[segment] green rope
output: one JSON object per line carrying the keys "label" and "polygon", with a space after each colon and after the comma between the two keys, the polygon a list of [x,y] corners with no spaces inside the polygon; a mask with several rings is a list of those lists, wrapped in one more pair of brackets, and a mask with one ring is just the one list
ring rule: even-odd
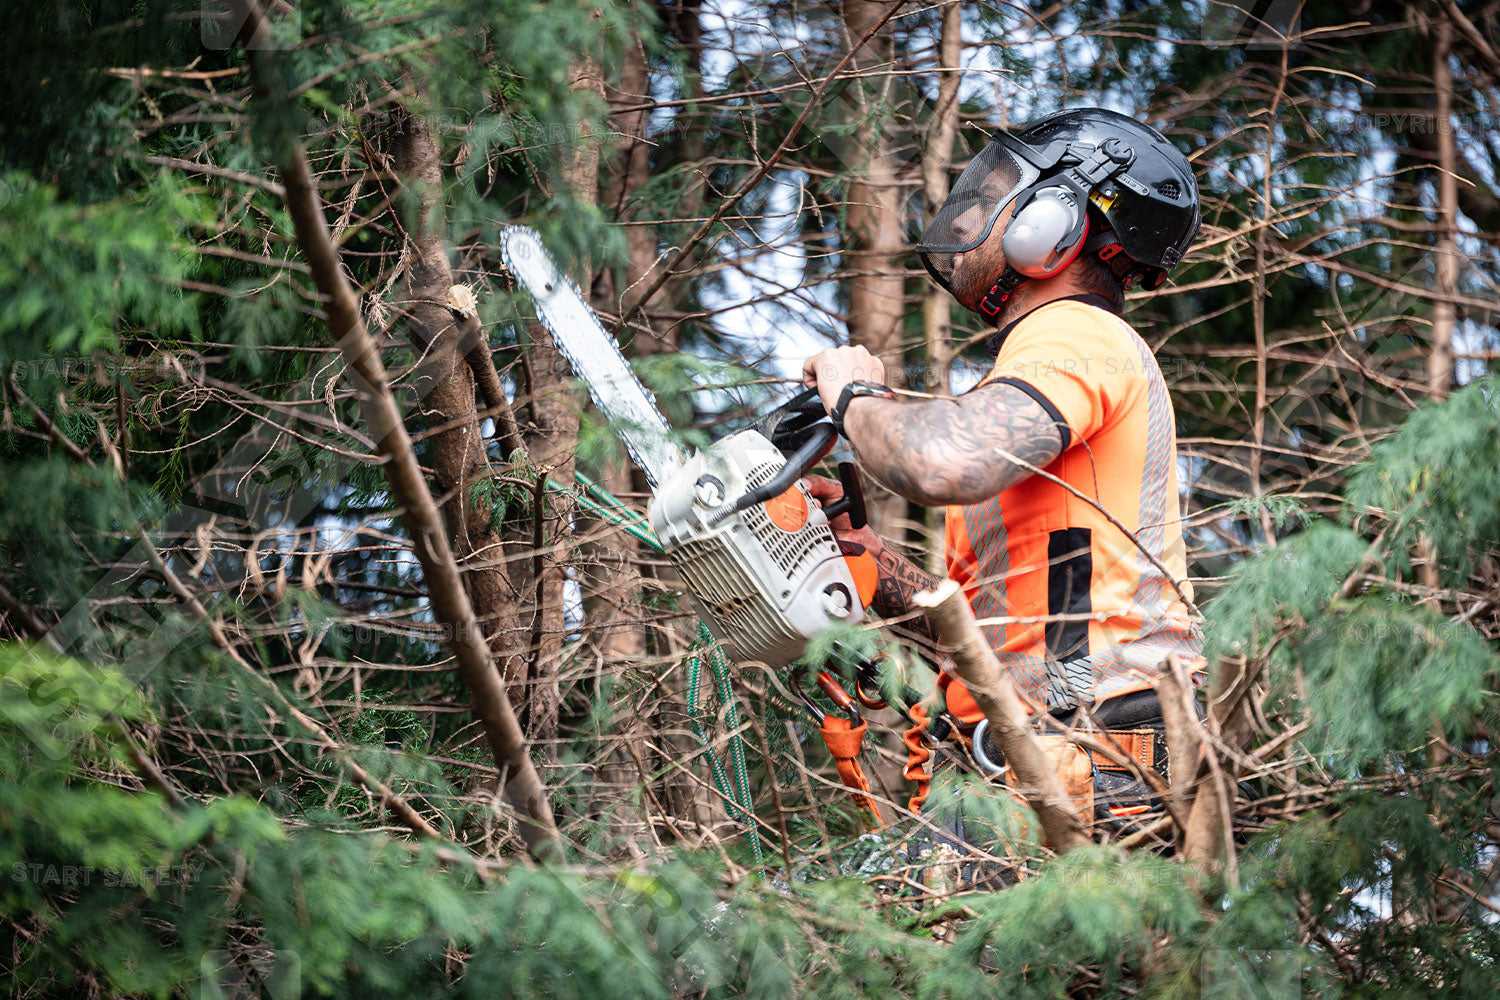
{"label": "green rope", "polygon": [[[728,744],[736,782],[732,786],[722,764],[710,746],[711,742],[698,701],[701,655],[690,656],[687,689],[687,711],[689,720],[709,762],[711,771],[720,793],[734,808],[730,810],[745,826],[752,852],[758,865],[764,860],[758,831],[751,807],[752,801],[743,747],[744,741],[738,731],[739,727],[727,661],[721,648],[713,648],[709,657],[719,699],[726,707],[726,721],[730,731]],[[713,642],[706,626],[700,623],[697,640],[699,650]]]}
{"label": "green rope", "polygon": [[[742,818],[745,823],[748,837],[757,864],[762,863],[763,859],[756,822],[751,808],[753,803],[744,750],[744,738],[738,733],[740,728],[727,657],[723,653],[722,646],[714,646],[710,656],[710,665],[716,681],[719,699],[726,707],[726,723],[731,735],[728,744],[736,782],[742,805]],[[713,642],[706,626],[699,623],[699,642]]]}
{"label": "green rope", "polygon": [[[714,781],[720,793],[732,807],[731,813],[744,824],[752,852],[758,865],[763,861],[762,847],[752,808],[753,804],[744,747],[745,740],[741,733],[728,662],[720,646],[711,650],[709,661],[717,696],[726,709],[726,723],[730,732],[727,743],[733,774],[733,783],[721,760],[711,749],[711,741],[698,700],[701,675],[701,649],[713,645],[713,638],[706,626],[700,622],[693,653],[690,657],[686,696],[689,721],[708,761]],[[648,522],[587,476],[575,473],[575,478],[588,495],[578,493],[549,476],[546,484],[549,489],[567,494],[586,510],[621,528],[660,554],[663,550]]]}
{"label": "green rope", "polygon": [[645,520],[587,477],[576,473],[574,478],[585,485],[586,490],[604,502],[597,502],[589,497],[578,493],[549,476],[546,483],[549,489],[569,495],[583,508],[621,528],[659,553],[663,549]]}

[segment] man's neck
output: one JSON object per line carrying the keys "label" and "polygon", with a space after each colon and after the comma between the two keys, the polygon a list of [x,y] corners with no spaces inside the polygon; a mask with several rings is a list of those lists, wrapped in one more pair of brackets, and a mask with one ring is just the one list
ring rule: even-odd
{"label": "man's neck", "polygon": [[1004,310],[998,318],[999,325],[1003,326],[1050,302],[1089,293],[1091,289],[1082,286],[1070,272],[1071,268],[1051,278],[1024,281],[1015,288]]}
{"label": "man's neck", "polygon": [[1020,320],[1031,312],[1051,302],[1094,294],[1091,289],[1082,286],[1067,270],[1051,279],[1034,279],[1018,285],[997,320],[996,330],[986,339],[986,349],[993,356],[997,356],[1003,343],[1010,331]]}

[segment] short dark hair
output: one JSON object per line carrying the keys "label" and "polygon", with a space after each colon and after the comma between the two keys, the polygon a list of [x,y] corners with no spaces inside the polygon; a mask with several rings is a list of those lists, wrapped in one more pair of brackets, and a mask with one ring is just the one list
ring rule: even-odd
{"label": "short dark hair", "polygon": [[1100,259],[1097,250],[1089,249],[1079,254],[1072,266],[1076,269],[1078,279],[1088,290],[1111,301],[1117,311],[1123,310],[1125,298],[1123,282],[1116,274],[1110,264]]}

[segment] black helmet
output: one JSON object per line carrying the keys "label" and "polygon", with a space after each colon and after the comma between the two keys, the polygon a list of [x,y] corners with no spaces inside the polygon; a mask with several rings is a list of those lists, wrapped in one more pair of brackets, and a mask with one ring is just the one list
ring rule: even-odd
{"label": "black helmet", "polygon": [[1197,185],[1186,157],[1157,131],[1126,116],[1102,108],[1068,109],[1045,117],[1014,135],[1000,131],[966,168],[916,246],[925,267],[942,286],[950,290],[955,255],[975,249],[987,239],[1007,205],[1014,205],[1002,239],[1008,267],[979,304],[979,311],[994,316],[1016,285],[1028,278],[1046,278],[1058,273],[1085,251],[1108,261],[1127,288],[1138,278],[1146,288],[1157,288],[1191,243],[1200,225]]}

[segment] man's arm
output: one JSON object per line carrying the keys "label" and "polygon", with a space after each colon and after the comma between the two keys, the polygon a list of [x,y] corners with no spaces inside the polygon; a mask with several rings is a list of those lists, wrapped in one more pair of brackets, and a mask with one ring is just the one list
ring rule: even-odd
{"label": "man's arm", "polygon": [[913,641],[935,658],[938,641],[936,634],[924,613],[915,606],[914,597],[918,592],[933,590],[939,582],[939,578],[921,569],[883,541],[872,553],[878,566],[879,578],[873,601],[874,610],[885,619],[901,619],[893,624],[893,631]]}
{"label": "man's arm", "polygon": [[[854,398],[843,413],[844,432],[860,457],[860,467],[906,499],[928,506],[975,503],[995,496],[1053,461],[1063,451],[1065,430],[1053,412],[1021,387],[999,381],[954,399],[893,400],[874,397]],[[845,515],[831,523],[836,537],[862,545],[874,556],[880,573],[873,608],[885,618],[903,620],[895,629],[935,654],[937,639],[925,615],[915,613],[914,594],[934,587],[938,581],[885,544],[868,527],[852,531]],[[884,366],[864,348],[839,347],[806,361],[803,381],[816,385],[826,408],[833,413],[842,388],[853,380],[884,381]],[[821,504],[840,496],[838,484],[818,476],[804,480]]]}
{"label": "man's arm", "polygon": [[924,505],[969,504],[992,498],[1032,474],[1027,465],[1043,468],[1061,454],[1063,441],[1057,424],[1040,403],[1018,386],[995,382],[953,399],[890,400],[870,397],[854,399],[845,412],[845,430],[860,459],[860,467],[903,497]]}
{"label": "man's arm", "polygon": [[[860,458],[860,467],[904,498],[928,506],[974,503],[991,498],[1053,461],[1064,450],[1066,430],[1050,407],[1018,385],[997,381],[954,399],[886,399],[870,396],[851,399],[843,414],[844,431]],[[844,386],[855,380],[884,382],[884,365],[863,347],[838,347],[823,352],[804,363],[804,383],[816,386],[826,409],[833,413]]]}

